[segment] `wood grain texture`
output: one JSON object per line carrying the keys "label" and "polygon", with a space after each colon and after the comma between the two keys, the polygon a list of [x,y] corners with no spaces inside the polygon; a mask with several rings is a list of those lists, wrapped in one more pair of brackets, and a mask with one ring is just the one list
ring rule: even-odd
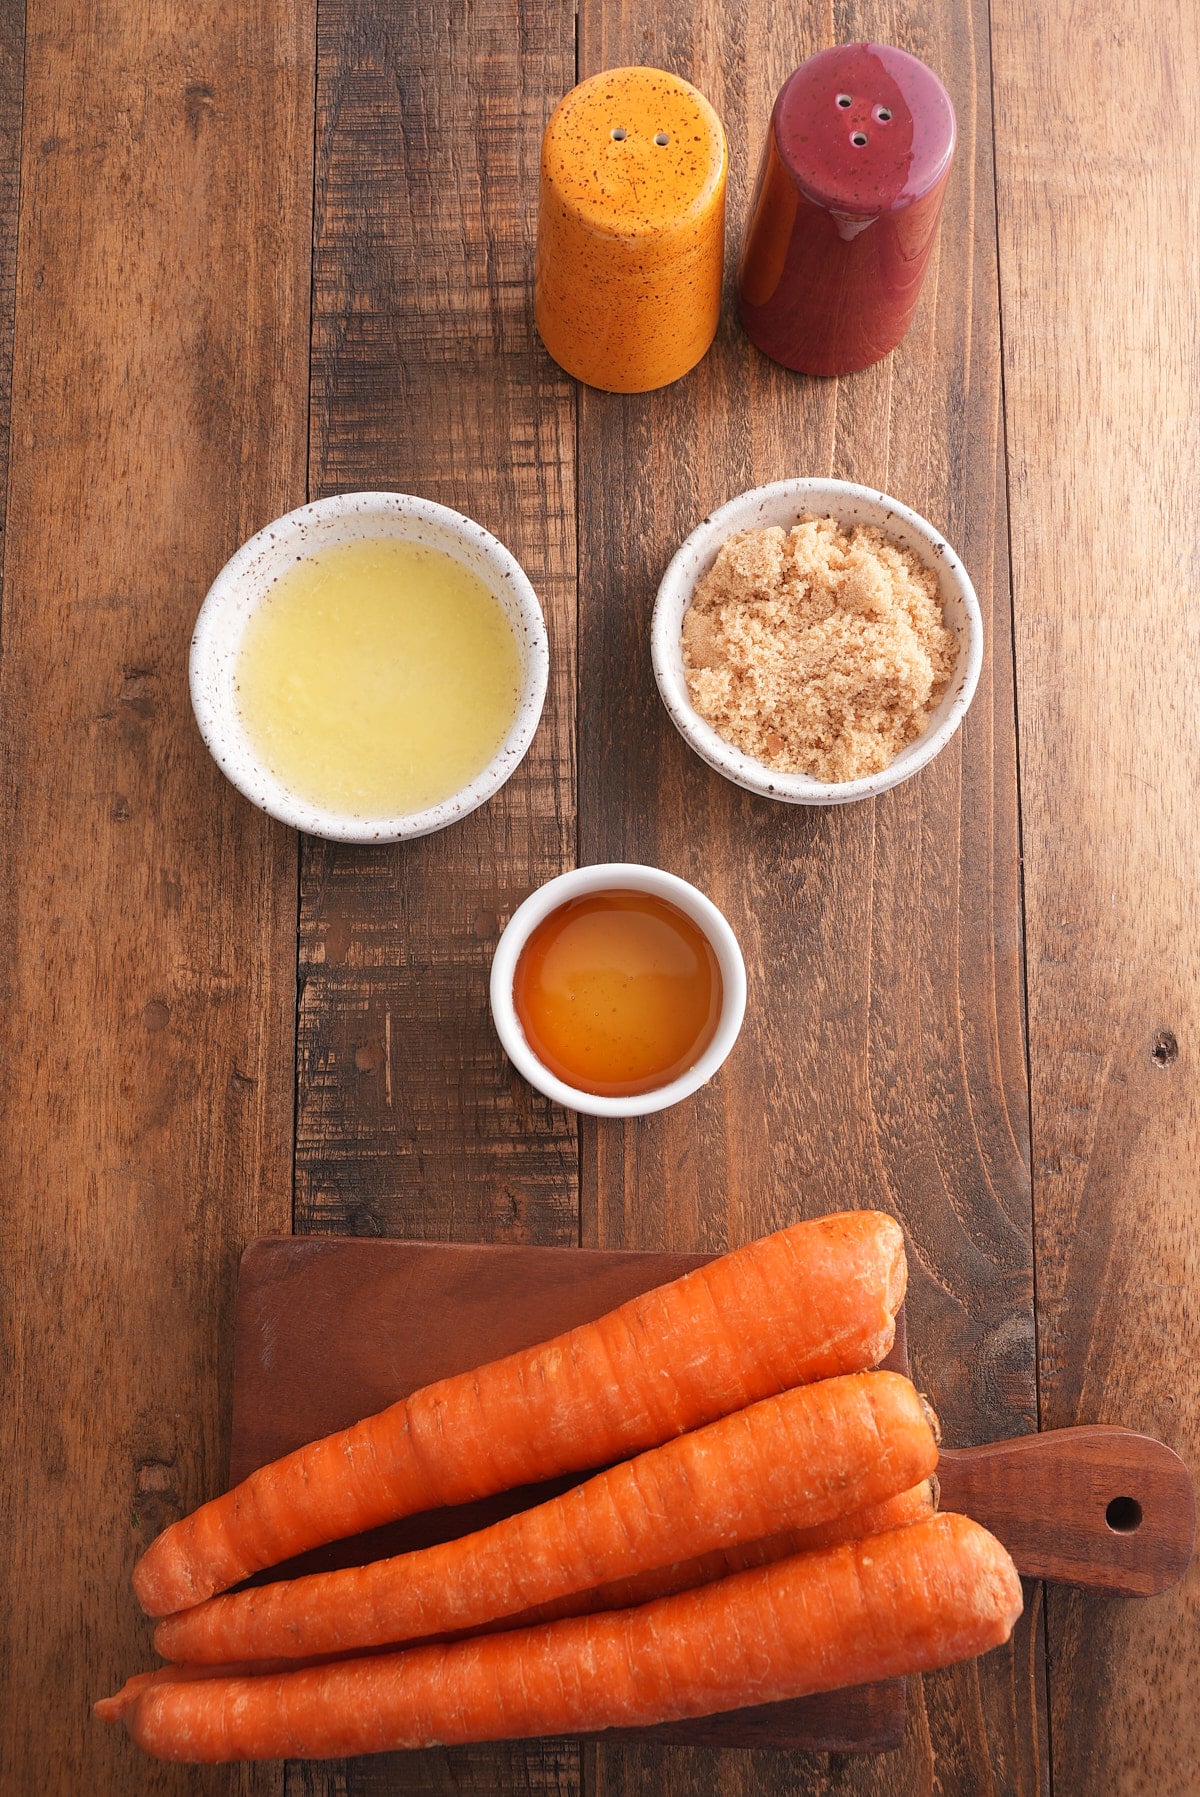
{"label": "wood grain texture", "polygon": [[[232,1477],[237,1478],[305,1443],[348,1425],[424,1385],[526,1347],[604,1314],[638,1294],[694,1269],[706,1256],[513,1246],[289,1238],[255,1242],[242,1260],[236,1313]],[[892,1681],[652,1728],[613,1732],[602,1738],[864,1752],[893,1747],[904,1733],[905,1697],[903,1681]],[[410,1518],[313,1552],[267,1575],[275,1578],[350,1566],[459,1537],[579,1484],[578,1475]],[[898,1371],[908,1370],[903,1312],[894,1348],[884,1364]],[[397,1789],[406,1790],[406,1756],[399,1755]]]}
{"label": "wood grain texture", "polygon": [[561,4],[481,0],[453,11],[364,0],[326,0],[320,11],[310,497],[356,488],[399,488],[454,506],[492,529],[525,566],[547,614],[553,670],[545,714],[530,753],[508,785],[483,809],[444,833],[402,846],[364,850],[306,843],[303,857],[296,1227],[301,1230],[554,1242],[577,1240],[577,1138],[573,1123],[517,1080],[498,1048],[487,1008],[487,968],[502,922],[527,892],[573,859],[574,519],[574,407],[569,385],[535,344],[531,287],[538,151],[546,101],[573,81],[573,15]]}
{"label": "wood grain texture", "polygon": [[[3,558],[2,551],[9,467],[13,337],[16,302],[16,282],[22,131],[25,15],[24,0],[4,0],[0,7],[0,579],[2,583]],[[3,618],[3,593],[0,585],[0,632]]]}
{"label": "wood grain texture", "polygon": [[[487,969],[502,923],[529,891],[574,861],[575,510],[573,390],[536,343],[531,303],[538,151],[548,103],[574,83],[574,13],[562,0],[475,0],[454,9],[371,0],[323,0],[319,13],[310,497],[353,488],[399,488],[448,504],[489,527],[522,562],[546,610],[552,661],[547,707],[529,756],[489,805],[444,833],[399,847],[363,850],[306,842],[302,858],[295,1228],[303,1231],[567,1244],[578,1241],[578,1135],[573,1121],[519,1081],[500,1051],[487,1010]],[[576,1791],[578,1749],[542,1744],[405,1756],[399,1769],[295,1767],[288,1791]]]}
{"label": "wood grain texture", "polygon": [[988,1528],[1008,1549],[1022,1575],[1097,1591],[1109,1596],[1149,1597],[1169,1589],[1188,1571],[1196,1532],[1196,1499],[1190,1475],[1183,1461],[1165,1443],[1121,1427],[1095,1425],[1047,1431],[961,1450],[942,1448],[938,1466],[942,1508],[968,1514]]}
{"label": "wood grain texture", "polygon": [[0,1763],[5,1792],[120,1794],[277,1788],[273,1772],[207,1776],[148,1764],[118,1731],[93,1722],[89,1704],[149,1658],[149,1639],[128,1584],[134,1558],[162,1524],[222,1486],[234,1272],[247,1237],[289,1218],[295,841],[234,795],[207,755],[189,716],[185,659],[194,616],[211,577],[244,536],[304,495],[313,15],[303,6],[122,6],[39,0],[28,6],[10,490],[0,685],[3,768],[3,1003],[0,1007],[0,1185],[4,1192],[4,1407],[13,1427],[0,1468],[0,1508],[6,1519],[0,1655],[5,1671]]}
{"label": "wood grain texture", "polygon": [[[1186,0],[1130,11],[1104,1],[1082,15],[1021,0],[994,0],[999,199],[1023,803],[1042,1417],[1045,1427],[1098,1421],[1136,1424],[1200,1463],[1200,1213],[1195,1198],[1200,1136],[1200,970],[1195,927],[1200,895],[1195,778],[1200,752],[1195,676],[1200,637],[1196,582],[1200,514],[1196,246],[1200,239],[1200,196],[1191,173],[1199,134],[1200,13]],[[1200,1567],[1178,1589],[1150,1602],[1124,1605],[1053,1592],[1048,1617],[1055,1797],[1107,1792],[1193,1794],[1200,1765]]]}
{"label": "wood grain texture", "polygon": [[[770,108],[781,81],[803,57],[834,41],[877,37],[913,50],[942,74],[956,106],[961,134],[936,256],[910,337],[885,363],[840,381],[804,380],[762,358],[737,331],[730,302],[714,350],[691,376],[660,393],[626,398],[584,391],[580,401],[580,860],[652,860],[695,881],[725,909],[745,948],[751,987],[744,1034],[719,1078],[690,1104],[630,1126],[584,1123],[581,1197],[585,1240],[605,1244],[723,1247],[799,1216],[859,1203],[892,1207],[911,1236],[910,1340],[915,1370],[956,1442],[1019,1433],[1035,1426],[1031,1232],[1022,1018],[1017,823],[986,6],[968,1],[782,12],[772,5],[633,8],[589,0],[580,13],[580,75],[637,59],[691,78],[722,114],[731,145],[730,246],[735,257]],[[879,485],[938,523],[961,554],[979,591],[988,631],[984,678],[963,732],[922,776],[873,804],[812,812],[754,799],[709,772],[675,735],[653,685],[647,637],[655,587],[676,545],[713,506],[754,483],[799,473],[837,475]],[[808,1790],[1032,1792],[1046,1785],[1035,1603],[1008,1652],[916,1686],[903,1752],[869,1767],[807,1766]],[[602,1749],[592,1774],[595,1792],[795,1789],[795,1768]]]}

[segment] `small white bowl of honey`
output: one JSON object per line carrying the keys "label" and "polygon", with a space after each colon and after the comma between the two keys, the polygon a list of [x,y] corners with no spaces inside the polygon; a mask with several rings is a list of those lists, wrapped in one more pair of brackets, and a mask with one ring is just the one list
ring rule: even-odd
{"label": "small white bowl of honey", "polygon": [[393,841],[425,835],[458,821],[489,799],[510,776],[533,740],[547,689],[549,658],[544,618],[534,589],[512,554],[480,524],[440,504],[396,492],[364,492],[334,496],[300,508],[266,526],[239,549],[218,575],[203,603],[192,638],[189,673],[193,708],[204,741],[228,778],[251,801],[288,825],[319,837],[354,842]]}
{"label": "small white bowl of honey", "polygon": [[719,909],[696,887],[664,870],[638,864],[612,863],[579,868],[549,881],[520,904],[501,936],[492,961],[490,992],[493,1019],[503,1047],[518,1071],[540,1092],[571,1110],[597,1116],[628,1117],[648,1114],[678,1103],[711,1079],[727,1058],[741,1029],[746,1003],[746,971],[737,938]]}

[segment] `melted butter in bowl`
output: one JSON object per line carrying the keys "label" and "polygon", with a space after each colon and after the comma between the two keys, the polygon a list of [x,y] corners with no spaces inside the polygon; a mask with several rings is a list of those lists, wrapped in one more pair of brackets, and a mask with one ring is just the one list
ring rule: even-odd
{"label": "melted butter in bowl", "polygon": [[512,725],[520,694],[520,660],[514,631],[499,603],[480,577],[438,549],[388,538],[370,538],[325,548],[284,574],[246,626],[236,676],[238,704],[247,736],[265,763],[287,788],[320,807],[366,818],[419,812],[448,798],[480,774],[498,750]]}
{"label": "melted butter in bowl", "polygon": [[244,544],[213,582],[197,620],[190,657],[190,693],[200,732],[219,766],[248,799],[284,822],[318,837],[359,842],[400,840],[440,830],[480,806],[506,782],[533,740],[547,689],[549,658],[544,620],[536,594],[517,561],[484,527],[450,509],[407,494],[363,493],[331,497],[277,519]]}

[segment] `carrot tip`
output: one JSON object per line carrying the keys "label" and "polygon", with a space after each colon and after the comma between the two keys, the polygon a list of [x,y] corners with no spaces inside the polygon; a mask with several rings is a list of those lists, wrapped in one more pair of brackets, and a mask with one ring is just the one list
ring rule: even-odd
{"label": "carrot tip", "polygon": [[132,1675],[118,1692],[111,1696],[98,1700],[93,1706],[93,1714],[104,1721],[120,1721],[133,1706],[146,1689],[162,1681],[164,1669],[160,1668],[156,1671],[146,1671]]}

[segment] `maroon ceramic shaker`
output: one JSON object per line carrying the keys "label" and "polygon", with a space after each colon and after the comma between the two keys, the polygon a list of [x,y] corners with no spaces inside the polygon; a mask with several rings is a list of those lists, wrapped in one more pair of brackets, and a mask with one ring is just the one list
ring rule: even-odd
{"label": "maroon ceramic shaker", "polygon": [[955,117],[949,97],[935,74],[916,57],[890,46],[856,42],[826,50],[805,61],[782,86],[774,107],[739,270],[739,312],[745,331],[759,349],[790,368],[819,376],[849,373],[880,359],[899,343],[911,322],[934,241],[956,139]]}

